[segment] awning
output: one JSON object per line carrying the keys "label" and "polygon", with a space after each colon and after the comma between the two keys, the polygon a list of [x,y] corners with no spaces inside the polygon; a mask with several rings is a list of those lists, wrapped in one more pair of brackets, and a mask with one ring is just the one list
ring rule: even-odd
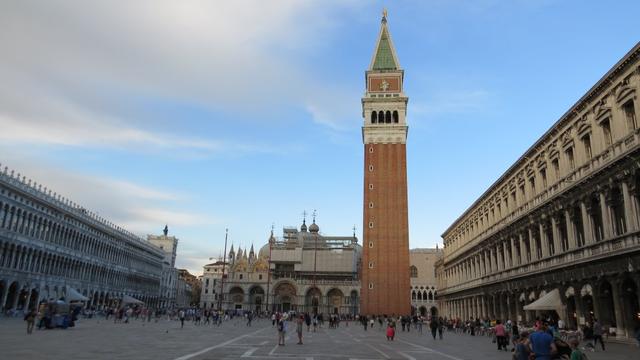
{"label": "awning", "polygon": [[124,295],[122,299],[122,304],[143,304],[145,303],[128,295]]}
{"label": "awning", "polygon": [[564,307],[561,300],[559,291],[558,289],[554,289],[537,300],[532,303],[527,305],[522,308],[527,311],[546,310],[554,310],[558,312],[558,315],[562,316]]}
{"label": "awning", "polygon": [[81,301],[85,301],[89,300],[89,299],[81,294],[76,290],[70,287],[66,289],[66,294],[65,298],[67,302]]}

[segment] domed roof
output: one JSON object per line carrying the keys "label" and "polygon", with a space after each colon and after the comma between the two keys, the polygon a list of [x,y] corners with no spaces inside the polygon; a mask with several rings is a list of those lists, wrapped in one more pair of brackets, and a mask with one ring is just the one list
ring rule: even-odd
{"label": "domed roof", "polygon": [[309,227],[309,231],[312,233],[318,233],[319,231],[319,227],[314,221]]}
{"label": "domed roof", "polygon": [[307,227],[306,222],[307,221],[303,220],[303,224],[301,226],[300,231],[303,232],[307,232]]}

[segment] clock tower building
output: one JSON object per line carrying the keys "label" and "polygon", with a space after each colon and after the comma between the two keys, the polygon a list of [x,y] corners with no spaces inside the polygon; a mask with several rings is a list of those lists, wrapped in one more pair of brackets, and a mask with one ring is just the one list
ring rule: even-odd
{"label": "clock tower building", "polygon": [[410,315],[410,295],[408,212],[406,149],[407,130],[406,113],[408,98],[403,91],[404,72],[401,68],[390,36],[385,10],[373,56],[369,68],[366,72],[366,91],[362,101],[364,123],[362,130],[364,153],[363,253],[362,268],[361,313],[368,315],[378,314],[397,315]]}

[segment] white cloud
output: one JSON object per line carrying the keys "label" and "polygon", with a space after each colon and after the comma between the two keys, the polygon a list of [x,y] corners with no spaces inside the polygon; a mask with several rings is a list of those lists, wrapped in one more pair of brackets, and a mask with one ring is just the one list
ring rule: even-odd
{"label": "white cloud", "polygon": [[192,197],[187,194],[167,189],[163,189],[119,179],[85,175],[39,162],[26,158],[13,158],[14,162],[23,174],[36,183],[43,184],[54,192],[70,199],[70,200],[112,222],[142,236],[149,233],[158,232],[166,223],[179,227],[204,226],[219,223],[219,218],[211,214],[195,211],[188,211],[180,209],[188,206],[187,202]]}
{"label": "white cloud", "polygon": [[[52,2],[20,1],[0,3],[0,47],[4,50],[0,62],[0,125],[3,129],[0,139],[8,141],[70,146],[123,147],[133,150],[142,146],[166,150],[182,149],[207,153],[240,149],[253,150],[260,148],[228,139],[168,134],[149,130],[138,117],[140,109],[124,109],[125,104],[139,98],[162,99],[193,104],[213,110],[221,109],[247,113],[260,113],[266,108],[275,108],[286,102],[304,104],[324,91],[311,76],[302,71],[299,63],[304,56],[315,51],[313,41],[320,42],[332,28],[330,14],[356,6],[354,2],[337,2],[332,6],[310,1],[287,0],[272,2],[258,0],[221,2],[201,1],[185,1],[90,2],[69,0]],[[315,120],[336,128],[336,118],[325,110],[321,115],[315,106]],[[173,127],[182,129],[181,119],[175,119]]]}

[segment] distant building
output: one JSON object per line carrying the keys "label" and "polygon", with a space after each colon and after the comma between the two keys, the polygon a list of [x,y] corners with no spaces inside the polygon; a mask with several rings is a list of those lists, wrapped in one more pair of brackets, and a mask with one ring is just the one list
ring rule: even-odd
{"label": "distant building", "polygon": [[177,292],[177,286],[178,272],[175,266],[175,262],[177,250],[178,240],[175,236],[168,236],[168,231],[166,227],[163,235],[148,235],[147,238],[148,242],[160,248],[164,253],[164,257],[162,271],[162,279],[160,288],[159,307],[165,309],[173,308],[176,306]]}
{"label": "distant building", "polygon": [[435,274],[435,267],[436,263],[442,256],[442,250],[437,248],[417,248],[410,250],[410,260],[411,264],[410,269],[411,297],[411,302],[413,311],[424,316],[428,315],[437,316],[438,314],[436,299],[438,286]]}
{"label": "distant building", "polygon": [[[313,313],[324,313],[357,314],[359,310],[359,295],[360,283],[358,275],[362,249],[355,236],[327,236],[320,234],[318,226],[315,222],[308,227],[304,221],[299,231],[296,227],[283,229],[283,238],[277,239],[272,232],[268,241],[257,254],[252,247],[249,251],[240,249],[236,253],[232,247],[228,255],[229,266],[228,275],[224,282],[223,308],[256,311],[303,311]],[[210,274],[221,274],[221,263],[205,265],[202,304],[217,308],[216,298],[206,297],[212,293],[217,294],[220,277]]]}
{"label": "distant building", "polygon": [[208,264],[203,267],[203,274],[200,278],[201,285],[200,302],[200,308],[218,308],[219,300],[218,296],[221,292],[221,281],[223,274],[228,274],[229,268],[230,270],[229,264],[221,260],[216,261],[216,262]]}
{"label": "distant building", "polygon": [[[184,281],[188,286],[185,291],[188,291],[189,295],[187,302],[187,306],[198,305],[200,301],[200,297],[201,285],[200,279],[185,269],[178,269],[178,279]],[[178,286],[178,291],[180,291],[181,285]]]}
{"label": "distant building", "polygon": [[125,295],[144,301],[149,306],[157,306],[162,268],[163,253],[150,243],[102,218],[71,201],[62,197],[42,186],[5,168],[0,175],[0,311],[34,309],[41,300],[45,300],[75,297],[80,294],[88,298],[87,305],[98,308],[116,306]]}

